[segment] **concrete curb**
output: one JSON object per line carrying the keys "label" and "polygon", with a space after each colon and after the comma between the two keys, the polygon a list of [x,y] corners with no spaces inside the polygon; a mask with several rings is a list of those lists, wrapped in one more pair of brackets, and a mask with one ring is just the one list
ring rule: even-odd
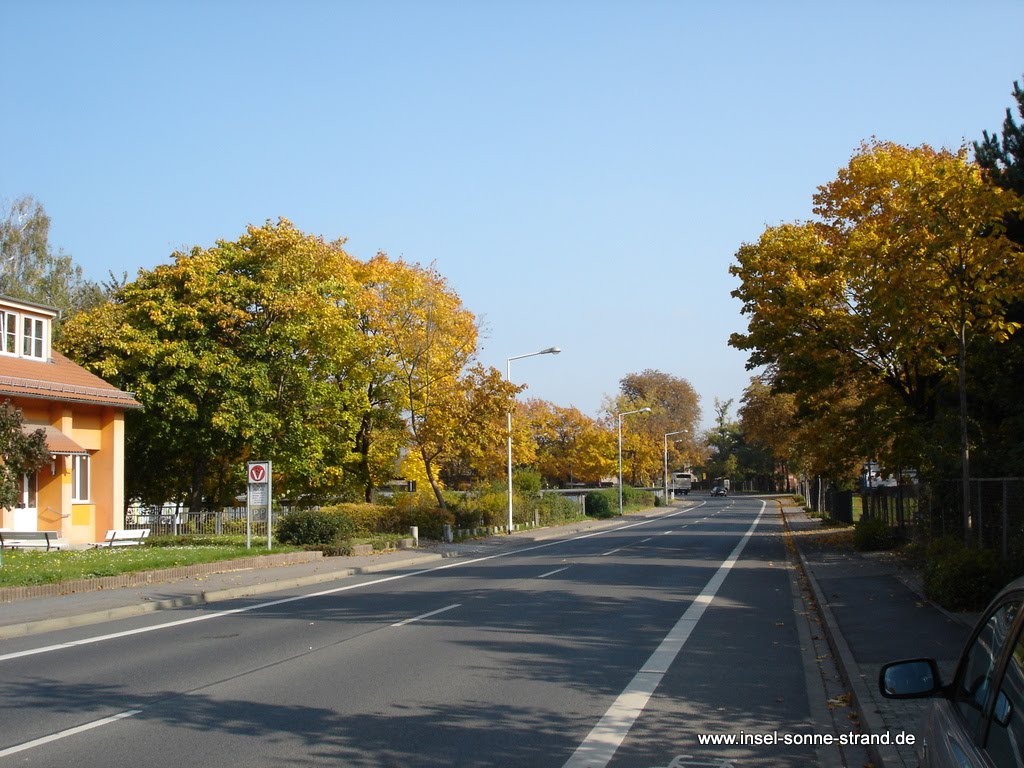
{"label": "concrete curb", "polygon": [[356,575],[373,573],[418,565],[443,559],[443,555],[430,554],[417,557],[359,567],[347,568],[299,578],[273,580],[234,588],[204,592],[198,595],[139,603],[131,605],[51,619],[47,619],[0,627],[0,640],[22,637],[46,632],[91,625],[108,621],[134,617],[157,611],[188,607],[252,596],[349,578]]}
{"label": "concrete curb", "polygon": [[198,605],[204,602],[202,596],[186,597],[140,603],[121,607],[57,618],[34,621],[0,627],[0,640],[12,639],[47,632],[73,628],[138,616],[157,611]]}
{"label": "concrete curb", "polygon": [[[837,621],[828,604],[827,598],[798,544],[795,549],[799,557],[800,567],[810,586],[829,644],[838,662],[838,667],[843,680],[849,687],[855,708],[866,731],[873,735],[881,735],[887,731],[885,724],[874,709],[872,697],[851,650],[839,630]],[[893,745],[872,744],[866,746],[877,768],[903,764]],[[791,532],[785,506],[780,501],[779,506],[787,532]]]}

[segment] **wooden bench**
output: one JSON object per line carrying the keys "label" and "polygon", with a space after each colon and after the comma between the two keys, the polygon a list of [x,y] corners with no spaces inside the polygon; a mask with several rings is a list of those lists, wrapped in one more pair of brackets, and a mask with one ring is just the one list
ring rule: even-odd
{"label": "wooden bench", "polygon": [[62,544],[59,533],[55,531],[22,531],[0,530],[0,548],[14,549],[33,548],[44,549],[48,552],[52,549],[60,549]]}
{"label": "wooden bench", "polygon": [[108,530],[103,542],[92,545],[96,547],[135,546],[142,544],[144,539],[150,534],[150,529],[145,528],[141,529],[118,529]]}

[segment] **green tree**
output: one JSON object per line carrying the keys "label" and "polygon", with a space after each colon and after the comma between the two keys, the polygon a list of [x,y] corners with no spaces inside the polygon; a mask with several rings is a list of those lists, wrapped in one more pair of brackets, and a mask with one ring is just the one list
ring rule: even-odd
{"label": "green tree", "polygon": [[353,361],[356,321],[350,299],[354,293],[352,260],[338,244],[304,234],[285,220],[251,228],[239,240],[174,254],[174,263],[140,273],[138,279],[120,288],[110,302],[73,318],[66,326],[63,344],[69,355],[109,381],[136,394],[145,410],[128,416],[126,483],[129,497],[155,502],[185,497],[191,510],[202,507],[204,496],[221,505],[234,497],[244,483],[244,462],[252,458],[273,460],[276,492],[290,498],[338,493],[360,416],[367,407],[364,384]]}
{"label": "green tree", "polygon": [[[53,253],[49,241],[50,218],[41,204],[31,196],[24,196],[3,207],[0,217],[0,294],[44,304],[60,309],[65,316],[101,303],[104,299],[104,290],[100,285],[84,279],[81,267],[75,264],[71,256],[62,252]],[[54,328],[55,335],[59,335],[60,322],[58,318]]]}
{"label": "green tree", "polygon": [[[1019,438],[1024,430],[1024,401],[1019,396],[1020,383],[1024,378],[1024,338],[1018,332],[1006,344],[981,339],[971,367],[971,386],[972,417],[982,424],[986,440],[979,447],[983,448],[978,465],[982,473],[991,476],[1014,474],[1024,461],[1024,447]],[[1014,81],[1012,94],[1022,123],[1016,121],[1011,108],[1006,110],[1002,133],[985,131],[981,142],[974,142],[976,160],[996,185],[1024,197],[1024,90]],[[1011,215],[1006,218],[1007,236],[1020,246],[1024,246],[1024,216]],[[1017,302],[1006,311],[1009,318],[1024,324],[1024,302]]]}
{"label": "green tree", "polygon": [[0,406],[0,509],[9,509],[19,501],[22,477],[27,473],[34,473],[51,461],[45,440],[45,433],[40,429],[27,434],[23,430],[23,421],[20,411],[11,406],[9,402],[2,402]]}
{"label": "green tree", "polygon": [[707,473],[713,478],[722,477],[736,480],[741,473],[739,456],[742,445],[742,435],[738,422],[729,418],[729,410],[732,405],[732,399],[722,401],[716,398],[714,406],[716,415],[715,426],[706,433],[705,439],[710,451],[707,463]]}
{"label": "green tree", "polygon": [[[989,172],[993,181],[1002,188],[1024,194],[1024,125],[1017,125],[1011,109],[1007,108],[1004,121],[1002,134],[983,131],[983,140],[974,144],[976,161],[984,169]],[[1013,88],[1013,96],[1016,102],[1018,114],[1024,120],[1024,90],[1014,81]],[[1021,242],[1019,237],[1016,242]]]}

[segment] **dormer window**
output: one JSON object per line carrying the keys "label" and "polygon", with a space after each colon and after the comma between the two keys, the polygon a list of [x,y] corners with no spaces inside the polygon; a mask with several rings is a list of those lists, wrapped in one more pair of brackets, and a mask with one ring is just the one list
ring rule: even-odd
{"label": "dormer window", "polygon": [[14,312],[0,311],[0,351],[7,354],[17,354],[17,325],[18,317]]}
{"label": "dormer window", "polygon": [[23,357],[39,359],[46,359],[45,352],[45,330],[46,324],[43,319],[30,317],[23,317]]}
{"label": "dormer window", "polygon": [[50,357],[50,332],[51,322],[56,312],[40,305],[0,299],[0,354],[42,361],[47,361]]}

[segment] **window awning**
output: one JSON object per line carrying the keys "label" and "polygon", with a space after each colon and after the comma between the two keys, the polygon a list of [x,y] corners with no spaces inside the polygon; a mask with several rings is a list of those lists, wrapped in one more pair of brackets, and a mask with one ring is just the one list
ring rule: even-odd
{"label": "window awning", "polygon": [[25,434],[30,435],[41,428],[45,433],[45,441],[49,452],[53,455],[81,455],[88,456],[89,452],[55,427],[48,425],[39,425],[23,424],[22,429]]}

